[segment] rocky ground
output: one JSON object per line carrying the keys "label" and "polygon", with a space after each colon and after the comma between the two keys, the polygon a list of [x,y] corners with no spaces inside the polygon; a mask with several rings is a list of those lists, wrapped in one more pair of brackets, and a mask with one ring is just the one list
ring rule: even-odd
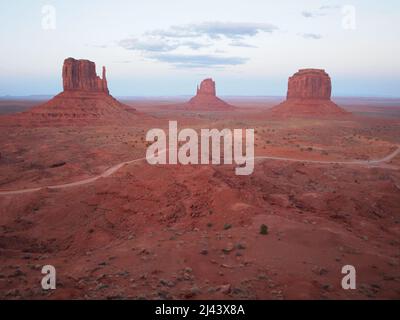
{"label": "rocky ground", "polygon": [[[233,166],[153,166],[140,162],[126,166],[111,176],[86,185],[59,190],[44,189],[28,194],[0,196],[0,297],[4,299],[74,298],[87,299],[318,299],[400,299],[400,202],[400,160],[398,156],[384,167],[257,160],[253,176],[235,176]],[[122,161],[143,157],[147,145],[142,138],[150,127],[168,127],[167,121],[173,117],[182,126],[198,128],[253,127],[256,131],[256,155],[270,155],[305,159],[340,160],[381,158],[393,151],[400,142],[400,120],[356,117],[341,120],[271,119],[259,107],[242,107],[231,113],[195,113],[183,114],[179,111],[135,106],[139,112],[148,111],[153,120],[125,126],[9,128],[4,122],[0,127],[0,190],[9,190],[69,182],[97,174]],[[43,291],[40,286],[42,265],[53,264],[57,271],[57,290],[49,292]],[[341,268],[349,263],[357,269],[357,290],[344,291],[341,287]]]}

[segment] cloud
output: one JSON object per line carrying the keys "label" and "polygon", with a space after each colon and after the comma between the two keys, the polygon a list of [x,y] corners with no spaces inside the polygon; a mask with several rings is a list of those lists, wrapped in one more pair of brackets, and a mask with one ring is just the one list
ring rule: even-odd
{"label": "cloud", "polygon": [[299,34],[299,35],[306,39],[311,39],[318,40],[322,38],[322,35],[318,34],[310,33],[303,33]]}
{"label": "cloud", "polygon": [[312,11],[308,10],[302,11],[301,14],[306,18],[314,18],[328,15],[330,12],[331,11],[341,8],[340,7],[339,5],[322,5],[317,9]]}
{"label": "cloud", "polygon": [[275,25],[268,23],[244,23],[222,22],[205,22],[205,23],[194,25],[192,25],[192,28],[202,34],[204,34],[212,38],[217,38],[223,36],[229,38],[242,38],[246,36],[252,37],[261,32],[271,33],[279,29]]}
{"label": "cloud", "polygon": [[[223,57],[215,53],[227,47],[233,47],[256,48],[256,47],[246,42],[246,40],[260,33],[272,33],[279,29],[275,25],[268,23],[234,22],[204,22],[195,24],[175,25],[163,30],[159,29],[146,32],[140,36],[126,38],[118,42],[118,45],[125,49],[141,52],[147,58],[162,62],[171,64],[177,67],[200,68],[231,66],[237,65],[245,63],[248,59],[240,57]],[[209,47],[209,50],[201,50]]]}
{"label": "cloud", "polygon": [[84,46],[97,48],[104,49],[108,48],[112,45],[104,44],[85,44],[86,45]]}
{"label": "cloud", "polygon": [[233,40],[230,42],[230,46],[240,47],[249,48],[257,48],[257,46],[252,45],[242,41],[238,40]]}
{"label": "cloud", "polygon": [[315,15],[313,12],[309,11],[304,11],[301,13],[304,17],[308,18],[312,18],[316,16]]}
{"label": "cloud", "polygon": [[231,65],[240,65],[246,63],[248,59],[241,57],[225,57],[213,55],[199,55],[177,54],[155,54],[149,57],[157,61],[169,63],[177,67],[196,68],[221,67]]}
{"label": "cloud", "polygon": [[104,45],[106,44],[102,45],[94,45],[94,47],[101,48],[107,48],[110,46],[108,45]]}
{"label": "cloud", "polygon": [[144,33],[144,36],[153,36],[165,38],[193,38],[201,36],[198,32],[189,30],[187,27],[183,26],[172,26],[168,29],[158,29],[150,31]]}
{"label": "cloud", "polygon": [[162,40],[158,39],[149,39],[139,40],[135,38],[126,38],[128,39],[121,40],[119,43],[120,46],[126,49],[130,50],[134,50],[150,52],[165,52],[174,50],[178,48],[180,44],[172,44]]}
{"label": "cloud", "polygon": [[194,50],[211,46],[212,45],[208,43],[204,43],[192,41],[182,41],[181,43],[180,41],[180,46],[186,47],[190,48]]}
{"label": "cloud", "polygon": [[237,38],[242,38],[248,36],[254,36],[261,32],[271,33],[279,29],[274,24],[266,23],[233,22],[203,22],[203,23],[183,25],[181,26],[173,26],[166,30],[155,30],[147,33],[148,35],[165,37],[168,38],[183,38],[187,37],[190,38],[206,36],[212,39],[219,39],[223,37],[234,39]]}
{"label": "cloud", "polygon": [[161,38],[145,38],[141,40],[134,38],[127,38],[119,42],[119,45],[124,48],[130,50],[135,50],[145,52],[168,52],[173,51],[181,47],[186,47],[195,50],[197,50],[201,48],[210,46],[210,44],[202,42],[190,41],[175,41],[167,39]]}
{"label": "cloud", "polygon": [[323,5],[318,9],[323,10],[332,10],[339,9],[342,7],[339,5]]}

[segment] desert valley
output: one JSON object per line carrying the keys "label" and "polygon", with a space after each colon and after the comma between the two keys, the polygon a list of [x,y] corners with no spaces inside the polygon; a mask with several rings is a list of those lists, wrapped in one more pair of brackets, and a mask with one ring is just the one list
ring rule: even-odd
{"label": "desert valley", "polygon": [[[202,80],[193,98],[116,99],[109,93],[105,67],[100,78],[92,61],[67,58],[63,66],[63,92],[48,101],[16,100],[0,100],[0,298],[5,299],[275,299],[400,299],[400,99],[331,98],[332,82],[327,70],[303,69],[289,78],[287,97],[217,97],[218,84],[211,79]],[[167,129],[169,120],[177,121],[180,128],[254,128],[255,167],[252,175],[236,176],[232,165],[150,165],[146,160],[146,132],[153,128]],[[57,291],[43,291],[40,284],[42,265],[54,265],[57,270]],[[341,286],[343,265],[354,265],[357,270],[357,290],[343,290]]]}

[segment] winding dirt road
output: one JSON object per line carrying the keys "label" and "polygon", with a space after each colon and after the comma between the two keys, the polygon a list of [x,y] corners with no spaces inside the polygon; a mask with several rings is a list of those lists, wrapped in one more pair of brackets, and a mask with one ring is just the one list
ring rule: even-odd
{"label": "winding dirt road", "polygon": [[385,157],[380,159],[370,160],[359,160],[337,161],[331,161],[313,160],[295,159],[291,158],[279,157],[263,156],[255,157],[254,159],[278,160],[284,161],[299,162],[307,163],[328,164],[334,164],[353,165],[374,166],[378,166],[382,164],[390,161],[398,155],[400,154],[400,145],[399,147],[398,145],[396,150]]}
{"label": "winding dirt road", "polygon": [[[57,185],[42,186],[42,187],[3,191],[0,191],[0,196],[5,195],[15,195],[35,192],[46,188],[51,189],[61,189],[84,185],[94,182],[99,179],[109,177],[123,167],[131,164],[140,162],[146,160],[144,156],[143,158],[136,159],[129,161],[123,162],[112,167],[108,169],[101,174],[93,177],[69,183]],[[397,146],[397,149],[393,152],[385,157],[380,159],[370,160],[360,160],[338,161],[331,161],[311,160],[297,159],[282,157],[262,156],[254,157],[255,160],[272,160],[307,163],[326,164],[354,165],[365,166],[380,166],[390,161],[398,155],[400,154],[400,146]],[[161,152],[167,152],[165,150]]]}

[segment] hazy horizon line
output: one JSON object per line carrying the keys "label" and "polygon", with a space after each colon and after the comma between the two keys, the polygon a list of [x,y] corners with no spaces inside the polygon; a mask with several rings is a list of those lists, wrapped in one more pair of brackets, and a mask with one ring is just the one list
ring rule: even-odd
{"label": "hazy horizon line", "polygon": [[[166,95],[111,95],[118,99],[141,98],[189,98],[194,96],[194,94],[167,95]],[[375,98],[395,100],[400,99],[400,96],[382,95],[333,95],[331,99],[340,98],[356,98],[371,99]],[[41,94],[19,95],[4,95],[0,96],[0,100],[11,99],[15,99],[34,98],[38,99],[43,98],[51,98],[59,94],[61,92],[54,94]],[[264,95],[256,94],[252,95],[244,94],[229,95],[229,94],[224,95],[220,95],[216,95],[220,97],[231,98],[286,98],[286,95],[270,95],[266,94]]]}

